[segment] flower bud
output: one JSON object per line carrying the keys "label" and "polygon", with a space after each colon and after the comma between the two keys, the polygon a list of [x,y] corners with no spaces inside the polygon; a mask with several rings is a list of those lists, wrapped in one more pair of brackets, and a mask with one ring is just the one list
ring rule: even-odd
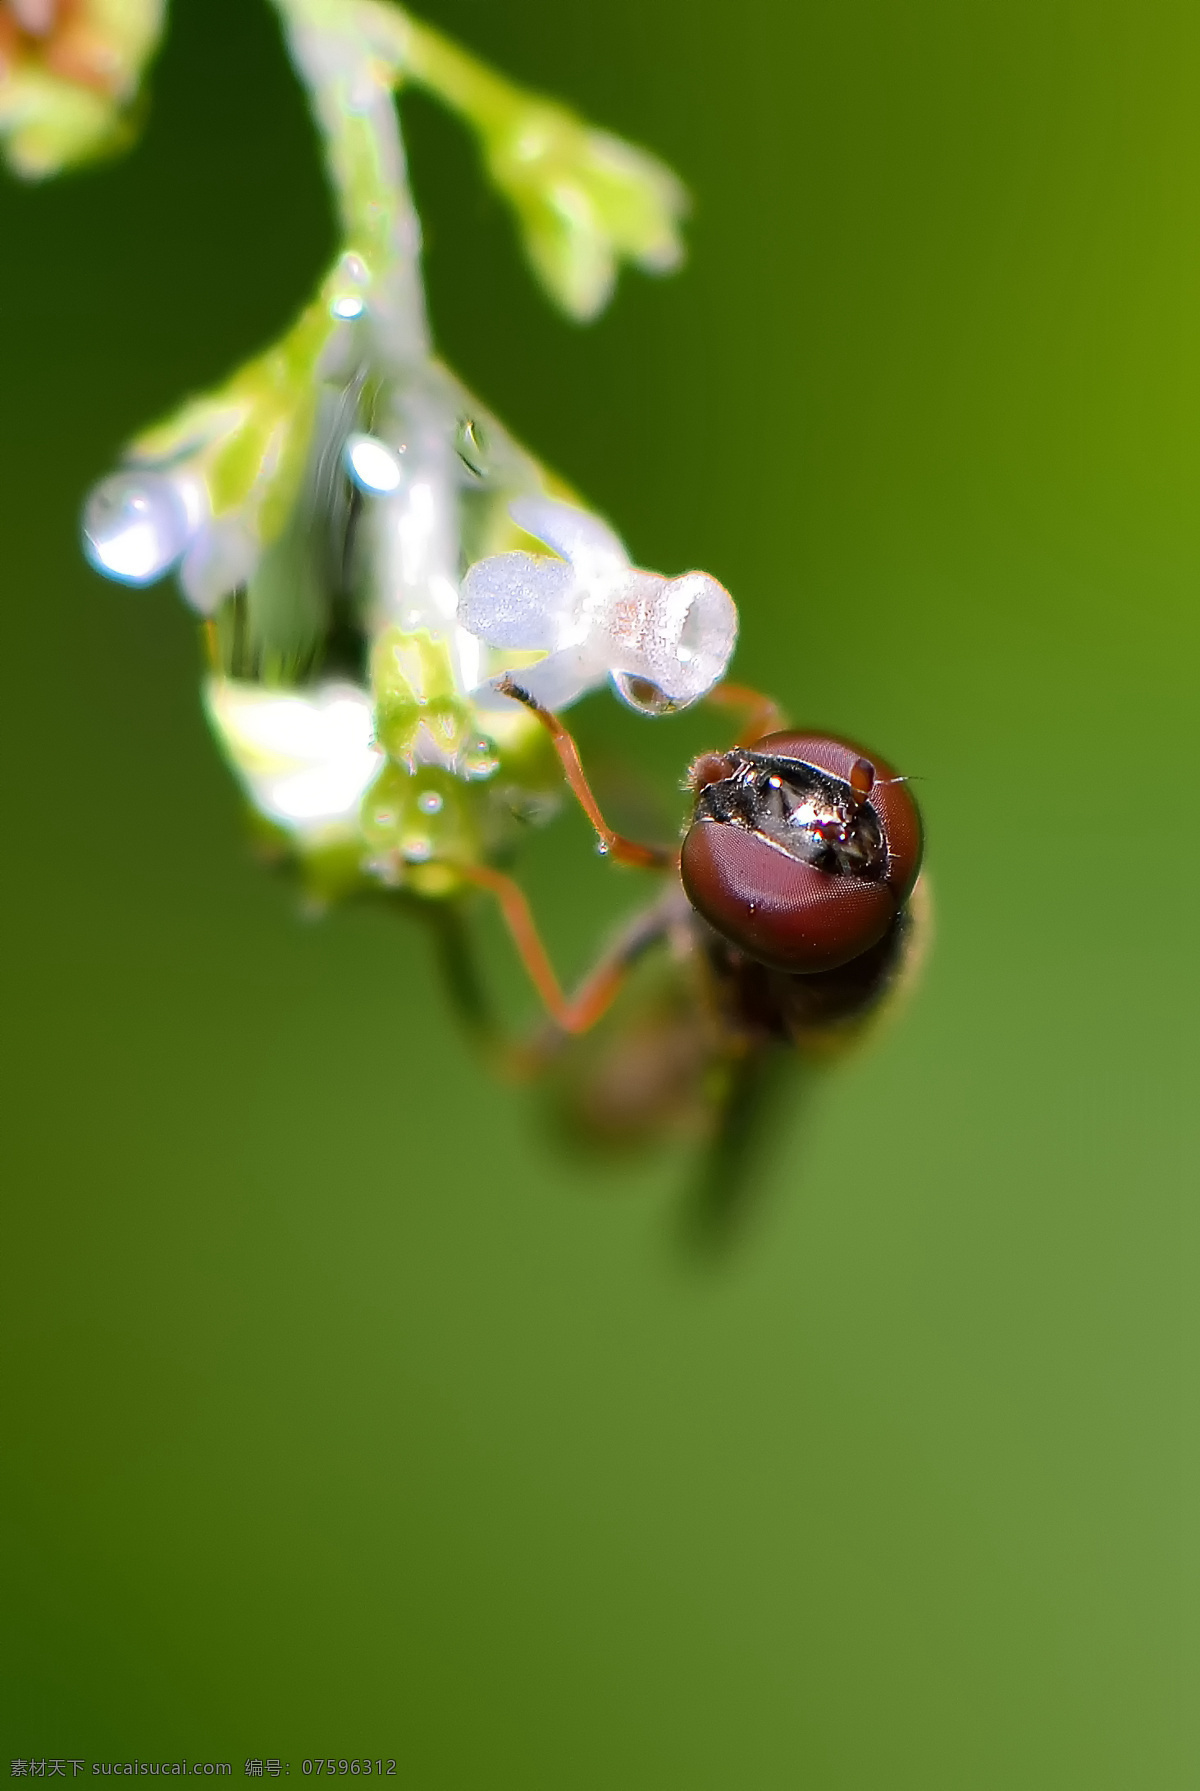
{"label": "flower bud", "polygon": [[558,303],[577,321],[588,322],[603,310],[613,291],[619,262],[626,258],[652,274],[670,272],[684,255],[678,224],[687,204],[685,191],[673,173],[653,156],[605,132],[592,129],[565,109],[543,104],[524,108],[505,121],[505,128],[484,136],[490,176],[513,205],[533,267]]}
{"label": "flower bud", "polygon": [[0,139],[11,168],[26,179],[42,178],[124,146],[132,134],[129,113],[144,68],[157,43],[165,12],[164,0],[0,0]]}

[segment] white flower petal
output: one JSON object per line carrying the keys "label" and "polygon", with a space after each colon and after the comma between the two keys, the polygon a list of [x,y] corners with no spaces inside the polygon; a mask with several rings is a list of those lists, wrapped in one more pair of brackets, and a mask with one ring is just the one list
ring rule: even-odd
{"label": "white flower petal", "polygon": [[666,582],[654,606],[654,623],[647,646],[657,683],[677,703],[691,703],[708,692],[724,675],[736,643],[738,628],[737,610],[730,595],[718,581],[705,573],[691,572]]}
{"label": "white flower petal", "polygon": [[627,549],[613,531],[595,515],[559,501],[535,496],[524,496],[510,504],[510,514],[520,527],[570,562],[582,579],[612,578],[630,565]]}
{"label": "white flower petal", "polygon": [[654,686],[673,707],[684,707],[702,697],[723,676],[736,641],[737,613],[731,597],[716,580],[703,573],[691,573],[669,580],[655,574],[634,571],[596,617],[595,628],[607,636],[606,660],[610,672],[618,679],[618,692],[635,707],[649,707],[632,699],[627,679],[640,679]]}
{"label": "white flower petal", "polygon": [[558,641],[562,617],[571,602],[577,583],[574,571],[565,561],[515,552],[489,557],[469,569],[460,589],[457,613],[459,625],[493,646],[515,650],[549,649]]}
{"label": "white flower petal", "polygon": [[207,704],[216,735],[256,807],[271,819],[304,832],[354,821],[363,796],[385,762],[381,752],[373,743],[373,705],[367,692],[347,683],[329,683],[306,695],[268,690],[256,684],[217,678],[207,686]]}
{"label": "white flower petal", "polygon": [[249,580],[258,558],[259,549],[249,529],[235,514],[215,521],[200,530],[184,558],[179,574],[179,583],[188,602],[202,614],[212,614],[222,599]]}
{"label": "white flower petal", "polygon": [[[506,674],[543,708],[556,712],[567,708],[588,691],[602,684],[607,676],[607,667],[596,662],[594,655],[585,650],[567,649],[548,655],[545,659]],[[494,691],[494,680],[491,685],[473,693],[474,700],[479,701],[489,689]],[[506,704],[517,699],[501,698]]]}

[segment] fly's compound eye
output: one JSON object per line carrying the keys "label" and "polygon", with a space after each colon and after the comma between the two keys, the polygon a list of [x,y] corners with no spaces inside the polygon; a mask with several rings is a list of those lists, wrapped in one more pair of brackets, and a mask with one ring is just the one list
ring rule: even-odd
{"label": "fly's compound eye", "polygon": [[906,783],[883,761],[845,740],[783,731],[757,741],[753,750],[740,748],[696,762],[704,771],[691,780],[697,796],[693,818],[682,848],[681,874],[690,903],[719,933],[758,962],[796,974],[834,969],[861,955],[883,937],[911,891],[921,865],[922,831],[918,810]]}

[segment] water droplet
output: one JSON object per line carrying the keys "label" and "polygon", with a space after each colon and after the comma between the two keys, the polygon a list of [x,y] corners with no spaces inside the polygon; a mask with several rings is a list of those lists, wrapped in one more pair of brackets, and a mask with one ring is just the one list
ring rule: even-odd
{"label": "water droplet", "polygon": [[362,490],[373,495],[386,495],[398,489],[402,481],[403,471],[398,453],[384,442],[369,434],[353,434],[347,439],[345,451],[346,465],[351,477]]}
{"label": "water droplet", "polygon": [[607,842],[603,840],[597,840],[595,849],[598,855],[605,856],[609,855],[610,848]]}
{"label": "water droplet", "polygon": [[417,864],[428,862],[433,854],[432,843],[427,836],[417,835],[409,837],[403,844],[401,850],[406,861]]}
{"label": "water droplet", "polygon": [[88,497],[83,516],[84,549],[91,563],[106,576],[133,585],[150,584],[162,576],[181,556],[188,544],[191,528],[183,499],[174,484],[161,474],[145,473],[119,473],[100,482]]}
{"label": "water droplet", "polygon": [[364,300],[356,294],[337,295],[331,302],[330,307],[331,315],[340,320],[353,320],[362,316],[366,308]]}
{"label": "water droplet", "polygon": [[418,799],[418,806],[422,813],[429,815],[440,813],[444,806],[443,796],[438,791],[430,790],[422,793]]}
{"label": "water droplet", "polygon": [[474,418],[464,417],[459,422],[455,438],[455,448],[460,460],[477,479],[487,479],[490,469],[489,442],[481,425]]}
{"label": "water droplet", "polygon": [[402,881],[394,853],[386,853],[380,855],[364,857],[361,862],[364,872],[376,878],[388,887],[395,887]]}
{"label": "water droplet", "polygon": [[672,712],[678,706],[654,683],[645,677],[633,676],[620,672],[612,672],[612,681],[623,700],[632,708],[643,714],[656,716]]}
{"label": "water droplet", "polygon": [[499,760],[490,750],[486,742],[478,742],[471,750],[465,760],[463,768],[468,779],[481,780],[491,776],[499,769]]}

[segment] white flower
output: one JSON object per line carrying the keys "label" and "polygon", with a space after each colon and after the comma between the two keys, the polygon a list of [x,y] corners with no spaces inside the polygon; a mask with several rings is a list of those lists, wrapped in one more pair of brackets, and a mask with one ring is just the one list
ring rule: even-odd
{"label": "white flower", "polygon": [[267,689],[259,685],[230,679],[212,679],[206,689],[206,705],[215,732],[231,764],[259,811],[291,832],[308,837],[355,829],[363,796],[385,764],[385,755],[374,742],[374,712],[370,695],[351,683],[329,681],[303,693]]}
{"label": "white flower", "polygon": [[[650,714],[685,707],[702,697],[724,676],[737,636],[737,611],[728,591],[709,575],[693,571],[673,579],[635,568],[619,538],[597,517],[567,504],[541,497],[523,497],[511,504],[510,515],[521,528],[553,549],[559,558],[516,552],[486,558],[470,568],[461,586],[458,624],[492,647],[516,651],[545,650],[546,658],[518,672],[520,685],[546,709],[559,710],[609,679],[629,706]],[[477,700],[489,697],[488,685],[473,693]]]}

